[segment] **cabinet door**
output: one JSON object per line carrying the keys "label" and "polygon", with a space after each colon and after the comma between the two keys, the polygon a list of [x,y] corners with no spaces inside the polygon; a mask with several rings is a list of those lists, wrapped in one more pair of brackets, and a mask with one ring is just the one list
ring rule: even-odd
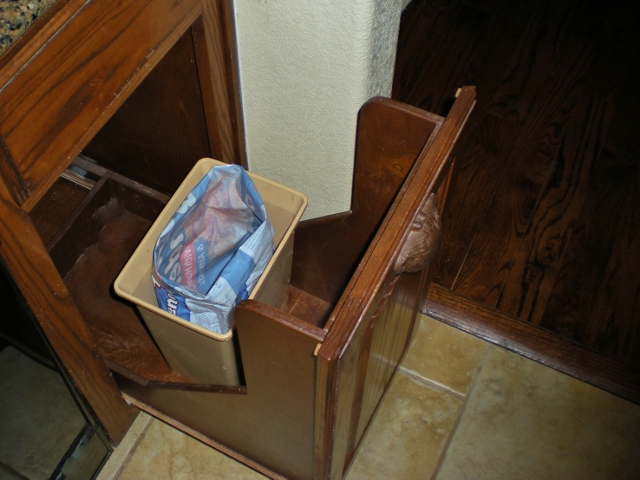
{"label": "cabinet door", "polygon": [[439,238],[438,211],[443,208],[451,171],[451,151],[475,103],[475,88],[465,87],[459,91],[454,105],[436,135],[427,142],[401,188],[328,322],[328,334],[318,353],[316,416],[316,462],[314,472],[316,478],[341,478],[353,455],[411,338],[419,300],[425,296],[429,281],[428,265],[437,251]]}

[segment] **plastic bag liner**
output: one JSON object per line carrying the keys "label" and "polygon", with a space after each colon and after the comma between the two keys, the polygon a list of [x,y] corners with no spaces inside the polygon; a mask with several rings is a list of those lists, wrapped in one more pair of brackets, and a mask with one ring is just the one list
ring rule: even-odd
{"label": "plastic bag liner", "polygon": [[187,196],[160,235],[154,248],[152,275],[156,297],[160,308],[172,314],[219,334],[226,334],[233,326],[233,308],[241,301],[247,298],[273,255],[273,241],[274,231],[268,219],[263,202],[252,181],[242,167],[235,165],[213,167]]}

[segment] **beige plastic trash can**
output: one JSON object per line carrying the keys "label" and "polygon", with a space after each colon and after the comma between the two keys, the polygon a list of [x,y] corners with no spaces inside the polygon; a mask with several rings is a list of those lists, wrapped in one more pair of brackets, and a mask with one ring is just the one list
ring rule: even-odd
{"label": "beige plastic trash can", "polygon": [[[162,211],[115,281],[114,288],[117,294],[135,304],[160,350],[173,370],[198,384],[239,385],[239,374],[233,339],[233,329],[222,336],[198,326],[158,308],[151,275],[153,250],[158,237],[186,196],[212,167],[226,164],[212,159],[202,159],[194,167]],[[260,176],[248,172],[262,198],[274,230],[274,255],[248,298],[275,306],[290,279],[293,244],[293,231],[307,205],[307,198],[301,193]]]}

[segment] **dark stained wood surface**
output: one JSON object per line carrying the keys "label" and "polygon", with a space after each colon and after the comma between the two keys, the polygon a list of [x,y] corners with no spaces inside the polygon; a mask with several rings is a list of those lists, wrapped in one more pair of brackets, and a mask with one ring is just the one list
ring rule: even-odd
{"label": "dark stained wood surface", "polygon": [[83,150],[83,154],[107,168],[156,190],[170,195],[174,192],[199,159],[208,157],[219,158],[210,147],[191,29],[188,29],[126,101],[93,138]]}
{"label": "dark stained wood surface", "polygon": [[288,285],[286,293],[279,306],[281,310],[295,317],[310,323],[310,324],[323,328],[332,310],[334,305],[295,287]]}
{"label": "dark stained wood surface", "polygon": [[42,240],[45,245],[52,239],[62,226],[68,219],[70,214],[83,200],[89,192],[89,189],[64,178],[60,178],[48,191],[41,201],[34,208],[30,213],[30,215],[39,233]]}
{"label": "dark stained wood surface", "polygon": [[198,65],[208,130],[212,151],[218,160],[247,166],[241,102],[239,65],[237,57],[235,25],[235,15],[232,0],[202,1],[202,19],[193,24],[194,44]]}
{"label": "dark stained wood surface", "polygon": [[606,105],[597,99],[579,98],[564,110],[582,121],[567,122],[566,128],[562,133],[562,141],[553,158],[553,165],[545,171],[546,177],[538,192],[537,204],[527,219],[525,229],[513,236],[519,240],[513,251],[507,249],[501,263],[512,262],[502,291],[496,305],[498,309],[535,325],[539,324],[553,290],[567,247],[589,191],[588,184],[599,145],[602,141],[607,122]]}
{"label": "dark stained wood surface", "polygon": [[[419,154],[427,142],[432,141],[443,121],[442,117],[381,98],[368,101],[360,111],[354,171],[354,185],[351,210],[348,212],[300,223],[296,230],[296,235],[291,284],[298,288],[331,303],[335,304],[345,288],[391,204]],[[404,138],[403,142],[394,141],[398,138]]]}
{"label": "dark stained wood surface", "polygon": [[[475,104],[475,88],[462,87],[451,110],[434,137],[427,140],[373,238],[327,323],[328,335],[317,352],[315,465],[314,478],[341,478],[347,468],[367,424],[407,345],[413,326],[418,303],[425,293],[429,271],[425,269],[417,274],[405,274],[411,279],[399,279],[393,271],[395,261],[403,248],[416,217],[431,193],[438,192],[441,201],[448,186],[448,176],[452,150]],[[411,110],[401,107],[387,117],[389,125],[383,121],[383,109],[393,109],[394,102],[387,100],[377,102],[375,110],[363,108],[360,120],[362,126],[371,126],[371,138],[385,139],[401,151],[401,145],[415,145],[420,137],[419,131],[406,130],[388,138],[383,134],[395,123],[412,116]],[[380,160],[392,168],[395,161],[392,157]],[[412,284],[411,288],[399,288],[406,280]],[[309,241],[323,243],[323,237],[315,237]],[[430,131],[426,127],[422,135]]]}
{"label": "dark stained wood surface", "polygon": [[[640,96],[636,90],[640,75],[640,7],[633,2],[596,0],[524,1],[413,0],[402,16],[393,93],[394,98],[441,114],[447,109],[442,87],[454,83],[475,85],[479,98],[465,135],[454,152],[456,163],[448,209],[443,215],[444,233],[440,255],[435,264],[435,282],[450,294],[438,296],[442,309],[435,308],[433,299],[429,299],[429,312],[460,311],[459,305],[486,305],[481,321],[489,321],[492,312],[499,317],[487,338],[637,402],[640,371],[640,254],[639,228],[640,194]],[[566,343],[573,346],[571,359],[562,353]],[[579,366],[580,353],[584,356],[586,369]],[[512,321],[516,322],[503,332],[499,328]],[[607,357],[608,363],[588,360]]]}

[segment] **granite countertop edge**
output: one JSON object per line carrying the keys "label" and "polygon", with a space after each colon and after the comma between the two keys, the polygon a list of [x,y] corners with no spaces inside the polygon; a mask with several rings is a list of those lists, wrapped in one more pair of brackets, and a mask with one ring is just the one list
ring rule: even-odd
{"label": "granite countertop edge", "polygon": [[57,0],[0,0],[0,56],[21,36],[26,32],[28,28],[54,4]]}

